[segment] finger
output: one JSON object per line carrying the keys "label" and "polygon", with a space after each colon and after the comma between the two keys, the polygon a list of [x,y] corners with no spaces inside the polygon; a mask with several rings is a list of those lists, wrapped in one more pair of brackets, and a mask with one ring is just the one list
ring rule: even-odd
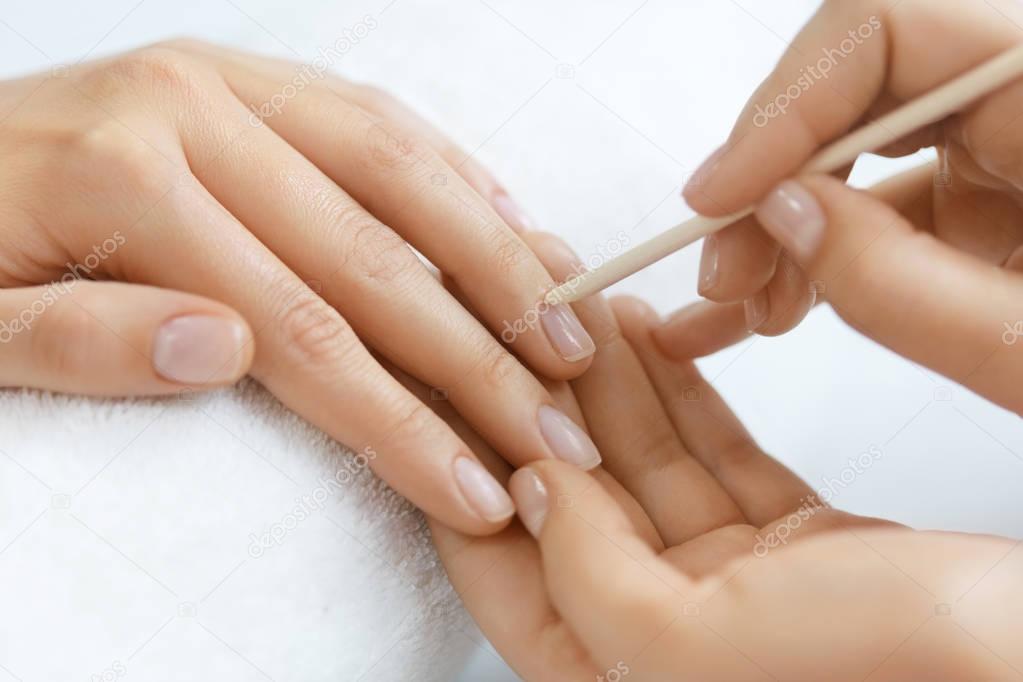
{"label": "finger", "polygon": [[766,234],[753,217],[748,217],[705,238],[701,257],[698,290],[700,294],[709,300],[725,303],[744,299],[767,286],[774,275],[780,248],[775,241]]}
{"label": "finger", "polygon": [[233,383],[246,374],[253,358],[252,334],[244,319],[225,305],[191,294],[144,286],[71,279],[46,286],[0,290],[0,385],[28,387],[91,395],[112,396],[171,394]]}
{"label": "finger", "polygon": [[514,511],[498,483],[481,468],[471,450],[438,418],[378,365],[343,318],[237,221],[192,175],[170,180],[173,188],[159,201],[138,197],[137,213],[148,212],[126,236],[125,244],[107,260],[111,267],[130,271],[136,280],[170,288],[188,290],[225,302],[244,316],[255,334],[256,351],[251,374],[289,407],[351,449],[367,455],[372,469],[414,504],[462,531],[476,535],[493,532],[504,526]]}
{"label": "finger", "polygon": [[506,190],[484,166],[452,141],[435,126],[395,97],[375,87],[350,83],[330,75],[327,79],[330,88],[364,109],[382,118],[393,122],[412,136],[423,139],[482,197],[490,204],[507,225],[520,234],[536,229],[534,221],[509,194]]}
{"label": "finger", "polygon": [[[369,84],[353,82],[333,74],[312,70],[309,77],[320,81],[333,92],[378,117],[391,122],[409,133],[426,141],[479,195],[485,199],[513,230],[520,233],[534,229],[534,221],[508,194],[506,190],[486,167],[421,115],[387,92]],[[284,84],[294,79],[296,66],[293,62],[258,54],[224,48],[218,45],[187,39],[173,42],[183,50],[221,60],[230,60],[264,73]]]}
{"label": "finger", "polygon": [[[683,194],[697,213],[721,216],[758,202],[771,187],[801,168],[817,149],[859,124],[954,78],[1019,41],[1013,27],[1023,19],[1023,12],[1017,3],[942,2],[870,0],[853,3],[834,0],[825,3],[792,44],[780,62],[748,102],[727,141],[696,173]],[[766,294],[761,282],[775,262],[775,253],[763,245],[763,230],[750,218],[723,231],[716,260],[705,257],[701,268],[705,272],[715,263],[720,273],[707,297],[724,303]],[[941,124],[920,131],[887,150],[904,155],[941,141]],[[1001,157],[1001,170],[1016,163],[1001,143],[988,145],[988,157]],[[954,40],[963,50],[938,54],[933,46]],[[986,132],[1007,124],[1004,116],[987,116]],[[1001,111],[1006,111],[1003,95],[996,93],[983,102],[1001,102]],[[990,133],[973,139],[990,140]]]}
{"label": "finger", "polygon": [[[594,296],[575,305],[580,318],[593,331],[599,345],[593,364],[586,374],[573,382],[573,387],[591,434],[603,457],[604,468],[633,495],[652,520],[665,544],[676,545],[713,529],[742,521],[740,511],[718,483],[692,457],[681,442],[629,344],[624,343],[611,310],[600,296]],[[557,237],[535,232],[527,235],[528,242],[557,280],[575,272],[578,265],[573,253]]]}
{"label": "finger", "polygon": [[656,314],[648,305],[636,299],[615,298],[612,303],[624,335],[640,360],[672,422],[687,448],[706,470],[710,472],[736,503],[750,523],[758,527],[789,513],[808,501],[813,493],[807,484],[783,465],[763,452],[713,387],[705,381],[691,360],[674,361],[662,355],[650,332],[657,321]]}
{"label": "finger", "polygon": [[708,356],[748,338],[751,333],[747,327],[744,303],[721,304],[708,301],[698,301],[677,311],[653,329],[652,333],[662,352],[668,357],[681,360]]}
{"label": "finger", "polygon": [[816,300],[816,285],[812,285],[803,271],[787,254],[781,253],[778,259],[778,265],[773,277],[765,288],[743,302],[747,329],[763,336],[778,336],[792,329],[800,323],[812,308]]}
{"label": "finger", "polygon": [[[527,247],[482,198],[425,142],[349,103],[326,88],[313,84],[302,92],[299,99],[262,120],[348,192],[362,206],[412,244],[435,265],[458,282],[490,328],[542,375],[557,379],[569,379],[586,370],[594,344],[567,305],[552,307],[531,326],[523,321],[554,283]],[[257,108],[278,92],[281,81],[226,60],[222,67],[223,74],[245,105]],[[331,143],[323,144],[325,130]],[[443,239],[438,237],[438,225],[443,231]]]}
{"label": "finger", "polygon": [[[941,242],[928,233],[919,231],[888,204],[826,177],[810,176],[781,184],[762,205],[757,214],[762,223],[825,290],[829,301],[844,319],[865,334],[901,354],[931,368],[1013,410],[1023,411],[1023,401],[1015,387],[1023,375],[1022,344],[1008,344],[1002,338],[1023,315],[1023,275],[981,261]],[[917,200],[929,203],[931,194],[925,191]]]}
{"label": "finger", "polygon": [[[908,101],[995,56],[1019,41],[1016,25],[1023,11],[1016,3],[948,2],[867,0],[854,3],[830,0],[821,7],[747,104],[726,143],[695,175],[684,194],[695,211],[709,215],[724,215],[755,203],[780,181],[796,172],[821,145],[838,137],[864,117],[878,98],[886,94],[894,101]],[[933,135],[917,135],[920,145],[933,144]],[[956,51],[935,50],[936,45],[956,43]]]}
{"label": "finger", "polygon": [[[513,524],[496,535],[483,538],[468,537],[428,517],[433,540],[453,587],[481,630],[502,656],[524,679],[537,680],[574,679],[596,674],[596,667],[555,610],[546,592],[538,546],[520,524]],[[415,395],[433,408],[477,454],[495,477],[505,484],[512,472],[507,464],[444,400],[436,400],[428,387],[385,361],[384,366]],[[591,475],[625,509],[638,534],[658,550],[664,549],[652,526],[634,500],[604,470],[596,469]],[[567,415],[578,409],[570,392],[555,390],[551,393],[560,397],[559,406]]]}
{"label": "finger", "polygon": [[691,588],[687,579],[664,562],[635,531],[627,516],[610,495],[582,471],[569,472],[557,462],[541,462],[515,472],[509,485],[524,524],[539,541],[547,590],[554,606],[602,670],[611,667],[619,660],[632,660],[679,618]]}
{"label": "finger", "polygon": [[[513,464],[523,464],[539,457],[559,457],[589,469],[599,463],[599,454],[582,429],[556,408],[543,385],[466,310],[441,285],[401,238],[366,211],[322,172],[271,131],[260,126],[235,139],[229,129],[221,135],[203,125],[186,136],[186,147],[196,163],[199,178],[246,227],[304,279],[319,282],[320,293],[373,349],[424,382],[443,391],[474,427]],[[244,112],[238,103],[224,105],[223,120],[243,118]],[[215,160],[206,164],[214,149]]]}

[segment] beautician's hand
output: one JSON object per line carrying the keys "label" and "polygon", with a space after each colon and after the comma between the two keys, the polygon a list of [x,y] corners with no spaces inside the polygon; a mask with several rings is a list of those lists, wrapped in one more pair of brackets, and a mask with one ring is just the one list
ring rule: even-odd
{"label": "beautician's hand", "polygon": [[[509,499],[453,430],[381,368],[377,358],[387,359],[439,390],[507,461],[517,464],[555,456],[589,467],[599,459],[590,442],[558,411],[543,385],[511,354],[513,350],[541,376],[574,378],[588,366],[593,344],[568,307],[538,315],[534,305],[553,281],[515,232],[525,220],[492,177],[399,103],[377,91],[305,68],[191,42],[175,42],[0,85],[0,323],[0,383],[96,394],[154,394],[232,383],[248,371],[297,412],[358,452],[368,452],[375,471],[412,501],[465,533],[488,533],[503,527],[513,512]],[[484,322],[467,312],[417,258],[410,244],[459,285]],[[72,281],[74,276],[124,283]]]}
{"label": "beautician's hand", "polygon": [[717,216],[760,202],[758,215],[728,228],[705,243],[700,288],[702,295],[725,306],[701,304],[682,312],[655,336],[665,350],[680,358],[709,352],[741,335],[745,326],[763,335],[780,334],[798,323],[813,304],[816,290],[853,326],[902,355],[933,368],[1011,410],[1023,411],[1023,204],[1023,80],[981,100],[962,113],[914,135],[885,152],[904,156],[936,144],[948,167],[929,165],[866,193],[852,190],[830,176],[789,179],[818,148],[885,112],[965,72],[1022,41],[1023,9],[1019,3],[981,0],[861,0],[829,0],[793,43],[779,65],[752,97],[725,146],[709,160],[686,189],[685,196],[696,212]]}
{"label": "beautician's hand", "polygon": [[[904,680],[1017,679],[1023,660],[1017,642],[1023,611],[1012,606],[1023,600],[1023,548],[1005,539],[949,533],[918,532],[889,522],[850,515],[825,507],[804,482],[760,450],[691,362],[666,359],[649,336],[654,312],[639,301],[616,301],[617,322],[601,299],[593,298],[576,306],[582,320],[600,341],[591,370],[571,384],[575,393],[554,390],[570,413],[579,410],[604,457],[604,466],[588,474],[554,462],[534,463],[512,475],[510,486],[523,523],[538,543],[517,524],[490,538],[473,539],[432,523],[434,537],[452,582],[485,634],[514,669],[529,682],[576,680],[633,681]],[[555,273],[566,272],[565,251],[550,238],[528,238]],[[850,463],[849,473],[868,479],[881,452],[870,451]],[[492,452],[487,463],[507,476],[509,468]],[[469,429],[451,414],[452,424],[471,441]]]}

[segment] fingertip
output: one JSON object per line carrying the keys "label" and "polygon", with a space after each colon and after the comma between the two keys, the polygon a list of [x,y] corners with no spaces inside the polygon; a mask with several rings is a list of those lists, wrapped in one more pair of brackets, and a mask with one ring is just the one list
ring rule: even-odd
{"label": "fingertip", "polygon": [[151,350],[151,359],[154,371],[165,380],[189,386],[216,386],[234,383],[247,373],[252,363],[251,332],[245,320],[235,314],[216,314],[206,311],[182,311],[163,320],[155,330]]}
{"label": "fingertip", "polygon": [[485,535],[497,532],[506,526],[516,511],[512,499],[498,481],[480,462],[469,456],[458,456],[452,464],[453,475],[466,505],[480,522],[466,531],[474,534]]}
{"label": "fingertip", "polygon": [[743,303],[720,304],[708,301],[698,301],[675,312],[662,323],[653,327],[651,334],[657,348],[668,360],[685,361],[710,355],[749,337]]}
{"label": "fingertip", "polygon": [[643,300],[633,296],[622,295],[613,297],[608,301],[621,325],[630,327],[651,326],[660,323],[660,316],[650,304]]}

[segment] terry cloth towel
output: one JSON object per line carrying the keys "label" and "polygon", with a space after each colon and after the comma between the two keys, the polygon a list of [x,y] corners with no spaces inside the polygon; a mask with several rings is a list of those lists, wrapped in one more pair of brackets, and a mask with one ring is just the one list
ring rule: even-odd
{"label": "terry cloth towel", "polygon": [[257,383],[248,380],[236,388],[181,398],[133,400],[90,399],[23,390],[0,392],[0,680],[229,680],[233,681],[451,680],[475,647],[473,629],[438,562],[422,515],[366,469],[366,463],[287,410]]}

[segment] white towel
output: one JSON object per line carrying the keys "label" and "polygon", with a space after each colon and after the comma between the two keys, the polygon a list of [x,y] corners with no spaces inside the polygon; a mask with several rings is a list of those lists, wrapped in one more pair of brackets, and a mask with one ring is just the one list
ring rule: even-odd
{"label": "white towel", "polygon": [[439,565],[422,516],[362,466],[361,461],[287,410],[255,382],[245,381],[240,387],[187,399],[101,400],[17,390],[0,392],[0,654],[0,680],[106,680],[451,680],[474,647],[469,624]]}

